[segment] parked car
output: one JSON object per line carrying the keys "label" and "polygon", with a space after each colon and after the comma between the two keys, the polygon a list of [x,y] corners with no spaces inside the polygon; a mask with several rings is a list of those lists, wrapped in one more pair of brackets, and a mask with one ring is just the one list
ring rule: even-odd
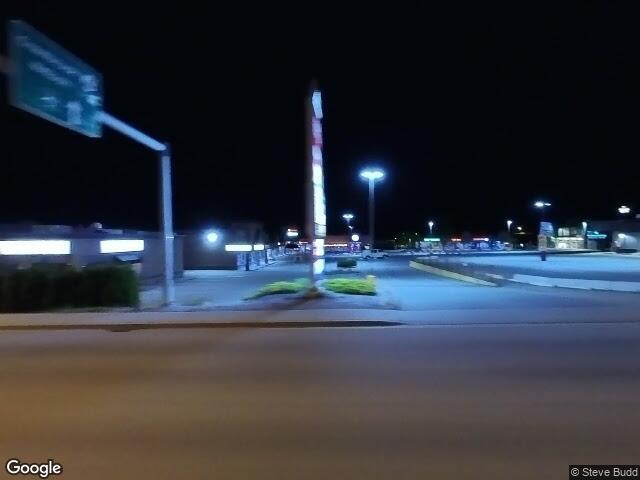
{"label": "parked car", "polygon": [[363,259],[379,259],[389,257],[387,256],[389,255],[382,250],[378,249],[374,249],[372,250],[367,250],[363,251],[362,256]]}

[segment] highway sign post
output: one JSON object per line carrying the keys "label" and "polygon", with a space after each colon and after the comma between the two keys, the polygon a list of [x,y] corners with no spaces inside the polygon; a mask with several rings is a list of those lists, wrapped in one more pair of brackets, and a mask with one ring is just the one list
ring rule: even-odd
{"label": "highway sign post", "polygon": [[91,137],[100,137],[102,133],[102,124],[100,120],[100,113],[102,109],[102,77],[97,71],[22,21],[16,20],[9,22],[9,54],[11,61],[11,69],[9,77],[9,101],[12,105],[65,127]]}
{"label": "highway sign post", "polygon": [[9,101],[14,106],[67,128],[91,137],[101,137],[103,124],[159,153],[160,187],[161,197],[160,220],[164,251],[163,300],[164,305],[171,305],[175,300],[174,277],[174,241],[171,178],[171,159],[169,147],[107,113],[103,111],[102,77],[98,72],[26,23],[18,20],[9,21],[9,59],[0,56],[0,73],[7,74],[9,81]]}

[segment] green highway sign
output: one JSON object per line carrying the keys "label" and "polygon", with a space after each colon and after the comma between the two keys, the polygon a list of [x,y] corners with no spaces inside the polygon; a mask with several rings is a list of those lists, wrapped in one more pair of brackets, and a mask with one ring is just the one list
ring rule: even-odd
{"label": "green highway sign", "polygon": [[9,102],[16,107],[83,134],[93,137],[99,137],[103,134],[101,117],[103,100],[101,75],[92,68],[21,20],[9,21],[9,50],[10,60],[9,89]]}

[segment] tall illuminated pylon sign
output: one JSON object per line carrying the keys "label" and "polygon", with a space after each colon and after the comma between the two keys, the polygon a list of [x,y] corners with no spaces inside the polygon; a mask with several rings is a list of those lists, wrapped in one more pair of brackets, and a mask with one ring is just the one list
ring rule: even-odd
{"label": "tall illuminated pylon sign", "polygon": [[308,167],[307,182],[307,233],[309,237],[309,241],[312,246],[310,268],[310,276],[313,288],[316,275],[322,273],[325,265],[324,254],[324,240],[326,236],[326,215],[323,168],[323,148],[322,121],[323,117],[321,92],[317,88],[313,81],[306,103],[307,141],[307,163]]}

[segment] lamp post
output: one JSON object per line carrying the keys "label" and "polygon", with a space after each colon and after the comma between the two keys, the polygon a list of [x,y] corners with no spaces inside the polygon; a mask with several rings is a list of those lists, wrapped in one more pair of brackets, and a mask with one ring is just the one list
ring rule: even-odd
{"label": "lamp post", "polygon": [[381,169],[373,168],[369,168],[360,172],[360,176],[368,181],[369,193],[369,240],[372,250],[374,247],[374,236],[375,230],[374,225],[375,181],[384,178],[384,173]]}
{"label": "lamp post", "polygon": [[513,222],[511,221],[513,220],[507,220],[506,222],[507,226],[507,230],[510,235],[511,232],[511,226]]}
{"label": "lamp post", "polygon": [[541,215],[541,220],[544,220],[544,209],[547,207],[551,206],[551,203],[542,201],[536,201],[534,204],[535,207],[539,209],[540,209]]}
{"label": "lamp post", "polygon": [[550,206],[551,206],[551,203],[543,201],[536,201],[533,206],[540,210],[540,222],[543,222],[545,218],[544,213],[545,209]]}
{"label": "lamp post", "polygon": [[587,231],[587,222],[583,220],[582,225],[584,241],[584,248],[586,249],[588,248]]}
{"label": "lamp post", "polygon": [[342,215],[342,218],[346,221],[348,230],[349,232],[347,233],[350,233],[353,228],[351,225],[351,221],[354,217],[354,215],[350,213],[346,213]]}
{"label": "lamp post", "polygon": [[434,221],[430,220],[428,223],[429,230],[430,234],[430,236],[433,236],[433,231]]}
{"label": "lamp post", "polygon": [[[542,224],[544,220],[544,212],[545,208],[551,206],[551,203],[539,200],[534,202],[534,206],[540,210],[540,223],[538,235],[538,248],[541,250],[548,247],[548,239],[546,233],[544,233],[544,245],[545,246],[541,247],[540,242],[540,236],[543,235],[542,228]],[[546,252],[541,252],[542,260],[546,260]]]}

